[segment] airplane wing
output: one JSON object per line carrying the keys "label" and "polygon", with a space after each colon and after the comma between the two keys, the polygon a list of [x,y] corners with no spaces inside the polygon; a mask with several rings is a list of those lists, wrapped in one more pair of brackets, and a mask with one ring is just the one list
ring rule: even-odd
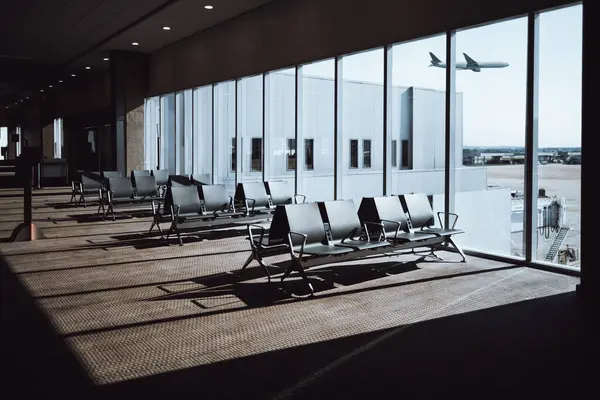
{"label": "airplane wing", "polygon": [[479,63],[465,53],[463,53],[463,55],[467,63],[467,69],[470,69],[474,71],[475,72],[480,72],[480,67]]}

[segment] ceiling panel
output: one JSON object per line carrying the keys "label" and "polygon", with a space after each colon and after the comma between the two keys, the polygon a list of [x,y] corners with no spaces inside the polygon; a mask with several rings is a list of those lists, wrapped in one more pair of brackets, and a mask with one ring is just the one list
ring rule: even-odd
{"label": "ceiling panel", "polygon": [[[0,0],[0,107],[18,102],[28,94],[35,93],[51,84],[55,84],[61,79],[68,80],[71,72],[76,72],[78,77],[90,71],[83,70],[84,66],[89,66],[95,71],[108,68],[109,62],[101,60],[112,50],[128,50],[149,53],[181,39],[230,19],[273,0]],[[208,11],[203,7],[208,4],[214,5],[214,9]],[[172,30],[166,31],[161,28],[167,24]],[[134,41],[141,43],[136,48],[130,44]]]}

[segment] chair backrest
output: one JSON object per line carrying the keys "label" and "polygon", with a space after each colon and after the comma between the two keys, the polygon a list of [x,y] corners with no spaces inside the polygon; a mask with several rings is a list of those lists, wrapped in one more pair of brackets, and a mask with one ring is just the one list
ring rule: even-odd
{"label": "chair backrest", "polygon": [[155,177],[156,183],[158,186],[162,186],[167,185],[167,184],[169,177],[169,171],[165,169],[161,169],[159,170],[153,170],[151,171],[151,175]]}
{"label": "chair backrest", "polygon": [[324,222],[328,223],[331,235],[333,241],[340,241],[352,234],[360,233],[362,227],[353,200],[349,199],[350,200],[340,200],[319,202],[318,204]]}
{"label": "chair backrest", "polygon": [[101,174],[104,179],[114,178],[118,178],[123,177],[123,174],[119,171],[101,171]]}
{"label": "chair backrest", "polygon": [[248,206],[257,208],[262,207],[268,207],[270,198],[266,190],[263,182],[253,182],[249,183],[238,183],[236,188],[235,199],[237,201],[243,202],[248,200]]}
{"label": "chair backrest", "polygon": [[171,194],[172,203],[175,207],[176,211],[179,205],[179,214],[200,213],[201,211],[201,202],[199,194],[197,188],[194,186],[172,186],[167,189]]}
{"label": "chair backrest", "polygon": [[150,170],[132,170],[130,176],[132,183],[135,187],[137,185],[136,178],[140,176],[151,176],[151,174]]}
{"label": "chair backrest", "polygon": [[[322,217],[317,203],[304,203],[300,204],[296,204],[277,206],[284,208],[287,221],[288,231],[301,233],[307,235],[306,244],[323,243],[326,238],[326,233]],[[302,238],[297,235],[292,235],[292,241],[293,245],[302,245]]]}
{"label": "chair backrest", "polygon": [[194,184],[209,185],[211,184],[211,179],[209,174],[195,174],[191,176],[191,179]]}
{"label": "chair backrest", "polygon": [[410,194],[400,195],[399,197],[405,212],[408,214],[413,228],[429,227],[435,223],[435,215],[427,194],[421,193]]}
{"label": "chair backrest", "polygon": [[214,185],[207,185],[193,186],[200,194],[201,199],[204,201],[205,208],[207,212],[212,212],[221,210],[225,206],[229,205],[230,201],[230,197],[227,193],[225,185],[219,184]]}
{"label": "chair backrest", "polygon": [[[398,196],[381,196],[379,197],[364,197],[361,202],[358,212],[359,217],[362,223],[367,222],[372,222],[379,223],[384,220],[394,221],[400,223],[401,230],[408,231],[407,219],[399,199]],[[386,233],[395,232],[396,228],[396,224],[388,222],[383,221],[384,229],[386,230]]]}
{"label": "chair backrest", "polygon": [[158,208],[159,206],[159,210],[162,209],[162,214],[165,216],[171,215],[171,206],[173,205],[173,201],[172,188],[167,186],[166,190],[162,204],[159,203]]}
{"label": "chair backrest", "polygon": [[192,184],[192,182],[189,176],[185,175],[169,175],[168,178],[167,182],[167,186],[188,186]]}
{"label": "chair backrest", "polygon": [[112,199],[129,199],[133,197],[133,188],[129,177],[111,177],[107,179],[108,181],[108,189],[110,190]]}
{"label": "chair backrest", "polygon": [[92,172],[85,172],[81,174],[81,181],[83,185],[84,190],[88,191],[91,190],[97,190],[102,188],[102,180],[99,174],[96,174]]}
{"label": "chair backrest", "polygon": [[135,191],[137,196],[145,197],[150,196],[156,196],[158,193],[158,186],[157,188],[155,177],[150,175],[146,176],[138,176],[136,179]]}
{"label": "chair backrest", "polygon": [[293,204],[294,202],[295,189],[293,184],[290,184],[286,181],[269,181],[264,183],[267,191],[270,196],[273,205],[288,204]]}

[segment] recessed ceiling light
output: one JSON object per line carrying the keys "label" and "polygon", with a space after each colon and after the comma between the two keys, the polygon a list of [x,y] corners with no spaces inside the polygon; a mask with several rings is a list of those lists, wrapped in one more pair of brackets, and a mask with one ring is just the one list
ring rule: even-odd
{"label": "recessed ceiling light", "polygon": [[109,58],[108,57],[104,57],[103,60],[105,61],[109,61]]}
{"label": "recessed ceiling light", "polygon": [[76,74],[71,74],[71,77],[76,77]]}
{"label": "recessed ceiling light", "polygon": [[28,100],[29,98],[27,95],[26,99]]}
{"label": "recessed ceiling light", "polygon": [[62,83],[63,83],[63,80],[60,80],[57,82]]}
{"label": "recessed ceiling light", "polygon": [[86,66],[85,68],[86,70],[90,70],[92,68],[90,66]]}
{"label": "recessed ceiling light", "polygon": [[210,10],[214,8],[212,5],[206,5],[204,8],[208,10]]}
{"label": "recessed ceiling light", "polygon": [[163,26],[163,28],[162,29],[167,31],[171,29],[169,26]]}
{"label": "recessed ceiling light", "polygon": [[21,99],[20,102],[23,102],[23,99]]}
{"label": "recessed ceiling light", "polygon": [[49,88],[53,88],[53,85],[49,85]]}
{"label": "recessed ceiling light", "polygon": [[40,89],[40,92],[44,92],[44,90],[42,89]]}
{"label": "recessed ceiling light", "polygon": [[8,110],[9,108],[9,106],[7,106],[4,108]]}
{"label": "recessed ceiling light", "polygon": [[134,46],[138,46],[140,44],[137,42],[132,42],[133,47]]}

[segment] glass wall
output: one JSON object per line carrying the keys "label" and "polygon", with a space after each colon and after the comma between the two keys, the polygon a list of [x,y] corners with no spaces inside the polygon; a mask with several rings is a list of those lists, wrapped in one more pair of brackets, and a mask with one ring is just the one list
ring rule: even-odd
{"label": "glass wall", "polygon": [[[435,211],[444,211],[446,154],[448,144],[453,151],[452,169],[455,212],[461,217],[457,226],[467,232],[454,238],[466,249],[496,255],[523,258],[577,267],[580,254],[582,4],[538,14],[535,40],[536,56],[533,149],[526,149],[526,120],[528,20],[523,17],[455,32],[455,81],[454,106],[449,121],[453,121],[452,143],[446,143],[446,34],[415,40],[276,71],[147,99],[145,107],[145,168],[168,168],[171,173],[209,175],[208,181],[226,185],[232,196],[237,182],[287,181],[310,201],[353,199],[358,207],[362,197],[415,192],[429,194]],[[526,151],[534,157],[532,180],[534,211],[532,227],[526,227]],[[525,255],[525,242],[531,232],[534,254]]]}
{"label": "glass wall", "polygon": [[177,174],[176,157],[176,152],[175,117],[175,94],[169,94],[160,97],[160,168],[163,169],[168,169],[170,174]]}
{"label": "glass wall", "polygon": [[236,122],[236,113],[235,115],[236,102],[235,81],[229,81],[214,85],[214,149],[213,153],[214,157],[214,183],[225,185],[230,195],[233,196],[235,192],[236,176],[236,164],[237,152],[235,128]]}
{"label": "glass wall", "polygon": [[192,175],[208,175],[212,181],[212,163],[213,159],[212,136],[212,127],[213,117],[212,102],[213,90],[212,85],[194,89],[193,132],[193,166]]}
{"label": "glass wall", "polygon": [[8,151],[8,131],[7,127],[0,127],[0,160],[2,160],[7,159]]}
{"label": "glass wall", "polygon": [[334,153],[335,149],[334,134],[334,125],[335,109],[334,105],[335,89],[335,59],[330,59],[301,66],[298,71],[298,141],[296,145],[298,156],[297,161],[298,193],[307,196],[307,201],[321,201],[334,199]]}
{"label": "glass wall", "polygon": [[263,153],[264,149],[263,138],[263,75],[258,75],[241,79],[237,83],[238,96],[237,100],[238,104],[237,125],[237,139],[236,148],[240,149],[239,156],[236,152],[237,160],[239,163],[239,182],[261,182],[263,179],[263,166],[264,160]]}
{"label": "glass wall", "polygon": [[538,55],[537,132],[536,152],[538,161],[534,167],[537,177],[534,184],[538,198],[537,218],[533,218],[538,230],[533,230],[535,247],[532,259],[578,268],[581,250],[580,232],[581,210],[581,161],[582,31],[582,4],[571,7],[540,13],[538,17],[539,35],[537,42]]}
{"label": "glass wall", "polygon": [[[445,171],[445,148],[446,84],[445,69],[436,64],[438,59],[441,63],[446,61],[446,35],[439,35],[434,37],[398,44],[391,47],[391,63],[387,65],[391,72],[391,91],[388,95],[390,102],[388,119],[390,129],[387,136],[389,182],[391,194],[424,193],[431,196],[436,211],[444,211]],[[462,144],[462,124],[457,124],[456,139],[457,147]],[[462,115],[461,94],[457,98],[456,115]]]}
{"label": "glass wall", "polygon": [[338,193],[344,199],[353,199],[357,209],[363,196],[377,196],[383,194],[383,116],[384,98],[383,94],[384,72],[384,52],[383,48],[372,50],[342,57],[339,61],[339,75],[341,79],[338,88],[339,113],[338,118],[338,134],[339,140],[336,146],[341,163],[337,170],[342,172],[338,178],[341,189]]}
{"label": "glass wall", "polygon": [[295,89],[296,83],[295,68],[271,72],[266,75],[266,121],[264,138],[265,142],[266,156],[264,160],[265,166],[265,181],[285,181],[293,187],[295,183],[296,157],[295,118]]}
{"label": "glass wall", "polygon": [[156,169],[160,169],[158,156],[160,145],[159,141],[160,125],[160,100],[159,96],[145,99],[144,124],[144,169],[151,170]]}
{"label": "glass wall", "polygon": [[526,100],[527,62],[527,17],[511,20],[456,32],[456,120],[455,131],[462,134],[461,155],[456,157],[455,211],[460,217],[460,227],[466,230],[465,234],[458,235],[455,240],[465,248],[502,255],[524,257],[524,203]]}

